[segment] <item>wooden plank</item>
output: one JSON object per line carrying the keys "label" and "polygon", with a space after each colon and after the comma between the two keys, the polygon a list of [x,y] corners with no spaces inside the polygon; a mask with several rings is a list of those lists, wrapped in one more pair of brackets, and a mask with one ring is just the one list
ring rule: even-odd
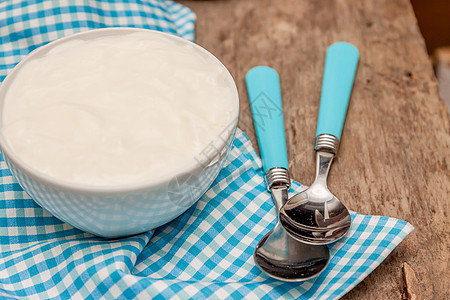
{"label": "wooden plank", "polygon": [[[327,46],[336,41],[344,40],[354,43],[362,54],[344,130],[339,155],[331,171],[328,187],[353,210],[366,214],[385,215],[407,220],[415,226],[415,230],[382,265],[344,298],[347,299],[400,299],[405,296],[405,278],[416,278],[410,281],[409,291],[419,291],[424,299],[445,299],[450,292],[448,261],[449,236],[448,203],[450,192],[448,161],[450,145],[448,112],[438,94],[437,84],[409,0],[323,0],[319,1],[230,0],[226,1],[179,1],[194,9],[197,14],[196,38],[198,42],[221,59],[235,77],[241,97],[240,126],[257,147],[244,80],[245,73],[254,66],[266,64],[280,71],[290,166],[293,177],[304,184],[311,184],[314,174],[314,160],[313,147],[320,94],[324,57]],[[401,270],[404,262],[408,265],[406,274]]]}

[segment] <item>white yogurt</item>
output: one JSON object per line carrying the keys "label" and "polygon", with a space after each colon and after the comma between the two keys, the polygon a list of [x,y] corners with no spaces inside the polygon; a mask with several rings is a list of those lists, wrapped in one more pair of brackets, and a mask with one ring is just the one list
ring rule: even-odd
{"label": "white yogurt", "polygon": [[88,41],[74,40],[57,46],[44,56],[27,62],[20,70],[5,97],[2,130],[9,145],[22,160],[34,168],[50,176],[74,183],[95,186],[110,186],[144,182],[175,171],[181,167],[192,162],[231,123],[235,108],[233,84],[227,75],[226,69],[216,61],[192,45],[162,36],[143,32],[117,36],[104,37]]}

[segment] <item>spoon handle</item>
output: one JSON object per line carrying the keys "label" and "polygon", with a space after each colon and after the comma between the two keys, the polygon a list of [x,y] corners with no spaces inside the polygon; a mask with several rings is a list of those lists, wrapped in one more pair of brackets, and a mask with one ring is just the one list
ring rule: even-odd
{"label": "spoon handle", "polygon": [[288,170],[288,165],[284,127],[282,105],[279,75],[274,69],[266,66],[259,66],[250,70],[246,76],[246,83],[257,137],[262,159],[264,171],[267,173],[271,168],[283,168]]}
{"label": "spoon handle", "polygon": [[316,136],[316,150],[319,150],[317,137],[321,135],[331,135],[337,150],[337,146],[340,140],[349,101],[359,58],[359,53],[356,47],[349,43],[343,42],[339,42],[333,44],[327,48],[322,86],[319,112]]}

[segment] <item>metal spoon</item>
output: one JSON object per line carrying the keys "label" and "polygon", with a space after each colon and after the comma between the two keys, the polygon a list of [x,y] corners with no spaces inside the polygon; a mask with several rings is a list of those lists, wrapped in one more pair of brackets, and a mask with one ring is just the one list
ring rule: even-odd
{"label": "metal spoon", "polygon": [[[282,109],[279,77],[276,71],[268,67],[260,66],[250,70],[246,76],[246,80],[254,122],[266,177],[268,188],[271,192],[278,213],[280,208],[287,201],[290,182],[288,168]],[[316,276],[324,270],[329,261],[329,250],[327,246],[318,246],[308,245],[297,241],[288,235],[277,220],[275,227],[261,239],[254,251],[254,259],[257,266],[271,277],[286,281],[303,281]]]}
{"label": "metal spoon", "polygon": [[[328,264],[330,256],[328,246],[323,246],[309,245],[298,241],[289,236],[277,220],[275,227],[260,240],[255,249],[254,254],[254,259],[259,268],[272,277],[278,279],[286,281],[303,281],[317,276],[325,269]],[[270,190],[278,213],[283,203],[288,199],[288,185],[281,184],[277,185],[273,184]],[[272,168],[270,171],[277,171]]]}
{"label": "metal spoon", "polygon": [[306,190],[289,199],[280,210],[280,221],[285,230],[294,238],[305,243],[316,245],[321,245],[331,243],[343,237],[351,226],[351,220],[349,212],[345,206],[328,190],[326,182],[333,159],[337,152],[355,75],[359,57],[359,53],[355,46],[344,42],[340,42],[332,45],[328,48],[326,57],[315,145],[316,157],[316,177],[314,183]]}

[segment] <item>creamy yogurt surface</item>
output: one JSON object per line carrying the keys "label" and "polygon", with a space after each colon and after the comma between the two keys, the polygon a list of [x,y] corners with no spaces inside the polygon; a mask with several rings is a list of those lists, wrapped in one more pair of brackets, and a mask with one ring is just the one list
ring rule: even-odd
{"label": "creamy yogurt surface", "polygon": [[27,61],[18,72],[5,97],[2,126],[4,136],[8,144],[21,159],[32,167],[48,175],[68,182],[92,186],[113,186],[144,182],[172,172],[190,163],[204,151],[232,122],[236,107],[234,85],[227,75],[226,69],[215,60],[190,44],[163,36],[142,32],[85,40],[79,39],[66,42],[57,46],[41,57]]}

